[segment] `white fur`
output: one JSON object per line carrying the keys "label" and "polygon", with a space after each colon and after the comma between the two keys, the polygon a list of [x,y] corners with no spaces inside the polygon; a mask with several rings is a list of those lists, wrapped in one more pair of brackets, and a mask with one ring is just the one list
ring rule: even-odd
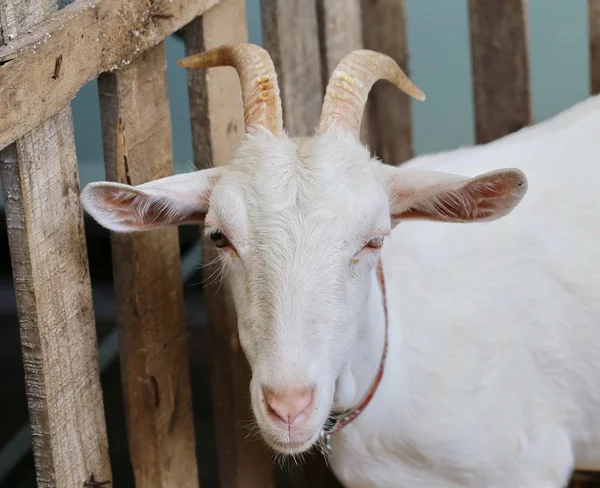
{"label": "white fur", "polygon": [[[371,238],[394,227],[389,214],[417,208],[437,221],[447,205],[472,206],[469,216],[495,221],[463,224],[400,218],[382,250],[390,320],[390,346],[384,378],[374,398],[362,415],[333,439],[332,468],[347,488],[403,487],[418,488],[564,488],[573,468],[600,469],[600,199],[600,98],[595,96],[551,120],[487,145],[420,157],[395,170],[370,159],[367,150],[344,134],[333,131],[320,137],[294,140],[258,130],[247,135],[231,164],[204,177],[201,171],[192,176],[198,180],[197,209],[190,209],[190,184],[183,189],[186,210],[171,209],[163,225],[173,224],[172,216],[206,215],[206,228],[222,230],[236,248],[221,251],[235,300],[241,342],[252,368],[251,396],[254,413],[266,441],[281,452],[301,452],[313,444],[333,403],[340,408],[352,407],[367,391],[380,361],[384,328],[382,299],[374,270],[380,251],[360,248]],[[303,424],[289,428],[274,421],[264,403],[260,387],[287,388],[316,386],[314,410]],[[136,213],[149,206],[138,186],[124,226],[118,215],[124,211],[103,204],[103,196],[111,187],[96,184],[83,190],[86,209],[107,227],[120,231],[131,231]],[[523,170],[530,185],[525,197],[520,172],[493,172],[488,180],[471,180],[443,173],[472,177],[509,166]],[[479,214],[481,199],[500,194],[488,215]],[[498,182],[508,177],[505,194]],[[140,217],[139,228],[148,228],[148,222]],[[161,192],[155,189],[147,198],[155,199]]]}

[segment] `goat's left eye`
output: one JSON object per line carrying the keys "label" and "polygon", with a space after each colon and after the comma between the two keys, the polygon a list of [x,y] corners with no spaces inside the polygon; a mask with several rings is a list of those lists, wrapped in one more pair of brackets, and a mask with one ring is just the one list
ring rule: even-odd
{"label": "goat's left eye", "polygon": [[220,231],[214,231],[210,234],[210,238],[217,248],[224,248],[230,246],[230,243],[227,237]]}
{"label": "goat's left eye", "polygon": [[368,241],[366,245],[365,246],[366,248],[375,249],[379,249],[383,246],[384,238],[383,236],[377,236]]}

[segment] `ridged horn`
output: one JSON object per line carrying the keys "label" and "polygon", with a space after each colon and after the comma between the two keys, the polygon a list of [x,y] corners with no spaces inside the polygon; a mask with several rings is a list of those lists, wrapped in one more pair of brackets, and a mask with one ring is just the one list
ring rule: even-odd
{"label": "ridged horn", "polygon": [[245,121],[246,127],[259,125],[265,127],[274,134],[280,134],[283,130],[283,124],[280,94],[277,77],[273,63],[267,51],[256,45],[243,43],[235,45],[226,45],[184,58],[178,61],[178,65],[185,68],[198,68],[202,69],[223,66],[230,66],[236,69],[241,83]]}
{"label": "ridged horn", "polygon": [[411,97],[421,101],[425,100],[425,95],[406,75],[394,60],[387,55],[369,50],[358,50],[352,52],[342,59],[333,72],[327,86],[319,124],[317,130],[317,134],[323,134],[330,126],[337,126],[345,129],[358,138],[360,133],[360,127],[365,105],[370,91],[375,82],[381,79],[389,81]]}

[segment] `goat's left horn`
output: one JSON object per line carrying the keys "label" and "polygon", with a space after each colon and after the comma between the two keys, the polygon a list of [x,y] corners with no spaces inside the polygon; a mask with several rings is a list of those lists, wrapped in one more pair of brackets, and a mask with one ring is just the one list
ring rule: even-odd
{"label": "goat's left horn", "polygon": [[365,105],[370,91],[374,83],[380,79],[384,79],[392,83],[408,95],[418,100],[425,101],[425,95],[406,75],[393,59],[384,54],[368,50],[357,50],[347,55],[337,66],[332,74],[327,87],[319,123],[316,134],[323,134],[330,126],[335,126],[345,129],[358,138],[360,133],[360,126]]}
{"label": "goat's left horn", "polygon": [[278,134],[283,131],[283,122],[280,95],[276,74],[273,63],[267,51],[258,46],[251,44],[239,44],[237,45],[226,45],[181,59],[177,64],[185,68],[208,68],[222,66],[230,66],[235,68],[240,78],[246,126],[260,125],[265,127],[273,133]]}

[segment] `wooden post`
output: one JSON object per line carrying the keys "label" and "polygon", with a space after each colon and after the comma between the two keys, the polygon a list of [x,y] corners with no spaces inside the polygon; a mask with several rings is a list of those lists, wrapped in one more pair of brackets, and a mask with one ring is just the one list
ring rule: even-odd
{"label": "wooden post", "polygon": [[[0,174],[2,181],[21,336],[21,340],[38,488],[82,487],[85,480],[111,481],[102,393],[99,379],[96,334],[82,212],[79,202],[79,180],[70,106],[67,106],[0,153]],[[6,41],[30,28],[58,6],[56,2],[36,0],[27,1],[5,0],[0,3],[0,35]],[[45,84],[54,83],[49,72]]]}
{"label": "wooden post", "polygon": [[526,14],[525,0],[469,0],[471,45],[476,124],[476,143],[486,143],[516,131],[531,123],[531,109],[527,41]]}
{"label": "wooden post", "polygon": [[317,15],[319,23],[319,33],[322,58],[322,69],[323,87],[325,88],[330,76],[338,63],[348,54],[352,51],[363,48],[363,38],[360,0],[317,0]]}
{"label": "wooden post", "polygon": [[[183,297],[177,228],[135,234],[113,234],[111,239],[117,310],[117,320],[120,333],[121,362],[130,452],[137,488],[195,488],[199,486],[196,460]],[[108,180],[136,185],[173,174],[171,128],[167,88],[165,46],[161,43],[144,53],[123,70],[104,74],[99,79],[99,90],[106,171]]]}
{"label": "wooden post", "polygon": [[600,93],[600,0],[588,0],[588,18],[590,41],[590,64],[591,86],[591,93],[596,94]]}
{"label": "wooden post", "polygon": [[[366,110],[369,123],[367,143],[382,160],[390,164],[399,164],[413,157],[411,106],[411,98],[387,82],[378,82],[371,92]],[[362,0],[363,33],[365,48],[384,53],[394,59],[410,77],[408,62],[409,57],[406,30],[405,0]]]}
{"label": "wooden post", "polygon": [[[321,53],[321,68],[324,92],[330,77],[339,62],[349,53],[364,47],[363,38],[361,8],[361,0],[317,0],[317,16],[319,23],[319,37]],[[370,115],[371,111],[367,105],[364,113],[361,128],[361,140],[371,146],[372,139],[370,132],[373,128],[370,122]]]}
{"label": "wooden post", "polygon": [[[236,316],[230,292],[226,284],[208,283],[204,288],[210,325],[212,390],[219,460],[220,487],[225,488],[273,488],[275,484],[274,470],[270,462],[269,453],[263,442],[250,436],[248,427],[252,422],[249,394],[250,369],[239,342]],[[230,161],[244,131],[244,124],[239,77],[232,68],[224,67],[207,70],[188,70],[188,81],[193,140],[196,168],[206,167],[209,162],[214,166],[226,165]],[[210,10],[187,26],[184,31],[187,53],[192,54],[228,43],[247,42],[247,32],[244,0],[223,0],[220,4]],[[207,276],[214,274],[215,251],[213,245],[204,245],[202,254]]]}
{"label": "wooden post", "polygon": [[305,1],[273,0],[262,0],[263,44],[273,59],[278,76],[282,99],[284,125],[292,136],[307,136],[313,134],[319,120],[323,98],[323,82],[315,2]]}

